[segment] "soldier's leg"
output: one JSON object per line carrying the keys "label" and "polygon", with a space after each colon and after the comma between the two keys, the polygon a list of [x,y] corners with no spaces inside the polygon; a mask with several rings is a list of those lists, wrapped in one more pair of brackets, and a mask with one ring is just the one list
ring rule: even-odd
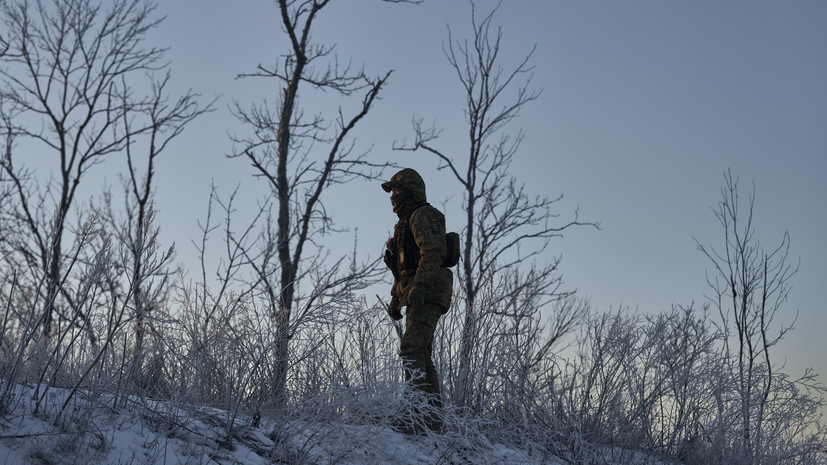
{"label": "soldier's leg", "polygon": [[438,376],[432,358],[432,351],[434,334],[441,312],[438,307],[426,306],[420,309],[408,309],[406,323],[406,329],[401,342],[400,352],[405,370],[405,380],[411,380],[414,376],[418,377],[412,382],[414,387],[431,394],[439,395],[439,385]]}
{"label": "soldier's leg", "polygon": [[427,307],[420,310],[409,311],[406,320],[406,331],[402,338],[400,354],[403,361],[406,381],[412,381],[413,387],[430,395],[429,404],[433,407],[423,419],[429,429],[440,432],[444,426],[439,412],[442,407],[438,375],[432,359],[432,349],[435,329],[442,312],[438,307]]}

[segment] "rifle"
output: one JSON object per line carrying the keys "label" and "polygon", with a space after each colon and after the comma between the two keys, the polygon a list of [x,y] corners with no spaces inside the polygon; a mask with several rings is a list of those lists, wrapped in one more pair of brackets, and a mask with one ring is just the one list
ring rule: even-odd
{"label": "rifle", "polygon": [[[391,319],[397,334],[401,341],[403,335],[403,331],[401,325],[400,320],[395,320]],[[385,307],[386,313],[390,314],[389,313],[389,307],[378,294],[376,296],[379,302]]]}

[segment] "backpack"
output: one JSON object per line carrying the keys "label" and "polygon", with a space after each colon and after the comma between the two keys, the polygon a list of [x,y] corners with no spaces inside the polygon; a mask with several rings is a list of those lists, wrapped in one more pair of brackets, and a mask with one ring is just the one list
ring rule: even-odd
{"label": "backpack", "polygon": [[460,241],[459,234],[455,232],[446,233],[446,255],[442,265],[443,267],[448,268],[455,266],[458,264],[460,256]]}

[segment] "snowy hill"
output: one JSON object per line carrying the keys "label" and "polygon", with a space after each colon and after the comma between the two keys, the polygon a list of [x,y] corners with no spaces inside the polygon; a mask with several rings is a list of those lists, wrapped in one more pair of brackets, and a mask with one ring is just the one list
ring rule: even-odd
{"label": "snowy hill", "polygon": [[[521,451],[492,442],[472,431],[449,431],[444,434],[407,435],[396,432],[387,425],[351,425],[333,422],[313,423],[287,418],[278,420],[263,419],[257,427],[250,426],[250,419],[237,419],[233,428],[229,428],[229,413],[215,409],[187,408],[168,402],[153,402],[128,399],[123,408],[113,409],[110,405],[116,401],[111,396],[81,397],[60,413],[68,391],[52,388],[45,393],[32,387],[17,386],[10,394],[13,401],[0,426],[0,465],[27,464],[241,464],[250,465],[280,463],[289,464],[525,464],[562,464],[570,462],[535,451]],[[606,450],[604,464],[659,464],[643,455],[620,450]]]}
{"label": "snowy hill", "polygon": [[499,445],[479,441],[475,443],[458,434],[411,436],[396,432],[386,426],[350,425],[335,423],[313,424],[287,419],[279,424],[267,419],[255,428],[241,421],[231,431],[228,427],[228,413],[212,409],[187,409],[168,403],[131,401],[128,408],[115,410],[103,403],[105,396],[95,400],[84,398],[58,416],[58,411],[66,395],[65,390],[53,389],[45,396],[38,412],[34,413],[36,390],[29,387],[17,389],[13,410],[4,416],[0,433],[0,463],[5,465],[37,463],[48,464],[268,464],[272,463],[353,464],[388,463],[401,464],[466,463],[526,464],[555,463],[547,458],[532,458],[528,454]]}

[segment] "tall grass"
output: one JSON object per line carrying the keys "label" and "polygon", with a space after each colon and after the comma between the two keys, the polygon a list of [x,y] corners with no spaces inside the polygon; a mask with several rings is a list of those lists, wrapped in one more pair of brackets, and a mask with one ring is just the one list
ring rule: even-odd
{"label": "tall grass", "polygon": [[[66,287],[75,298],[60,300],[62,318],[48,339],[36,330],[46,302],[38,291],[43,282],[25,281],[7,261],[3,262],[0,331],[0,411],[4,416],[23,401],[32,402],[31,415],[45,415],[55,427],[76,428],[97,408],[134,409],[155,426],[185,423],[185,412],[202,411],[220,427],[219,445],[243,440],[245,428],[267,425],[273,447],[283,442],[282,458],[300,461],[331,422],[368,427],[386,427],[427,407],[427,401],[405,393],[398,353],[399,336],[383,309],[354,294],[320,302],[314,317],[302,320],[291,331],[287,404],[272,391],[278,334],[267,304],[254,293],[237,291],[230,285],[219,293],[204,283],[188,283],[182,275],[171,281],[167,296],[142,323],[148,328],[142,346],[136,346],[134,290],[159,276],[135,279],[117,275],[115,260],[119,244],[90,239],[95,228],[80,229],[75,252],[78,257],[66,273]],[[466,317],[455,307],[442,318],[435,338],[434,359],[442,379],[448,433],[443,439],[445,447],[467,447],[499,442],[519,448],[541,460],[562,459],[572,463],[642,463],[646,457],[692,464],[741,464],[736,371],[724,348],[724,339],[703,307],[675,307],[657,315],[642,316],[627,311],[595,312],[583,300],[565,299],[553,304],[550,311],[514,312],[515,300],[506,305],[494,298],[498,284],[492,279],[479,304],[470,370],[473,378],[470,407],[459,409],[451,406],[457,384],[458,338]],[[774,376],[766,421],[753,464],[823,464],[827,433],[819,419],[824,393],[813,372],[794,378],[784,373],[757,370],[757,376]],[[301,447],[286,440],[299,427],[307,437]],[[58,401],[50,394],[58,387],[62,393]],[[32,391],[17,389],[20,384],[34,386]],[[33,399],[21,399],[24,392],[33,392]],[[167,263],[158,251],[157,265]]]}

